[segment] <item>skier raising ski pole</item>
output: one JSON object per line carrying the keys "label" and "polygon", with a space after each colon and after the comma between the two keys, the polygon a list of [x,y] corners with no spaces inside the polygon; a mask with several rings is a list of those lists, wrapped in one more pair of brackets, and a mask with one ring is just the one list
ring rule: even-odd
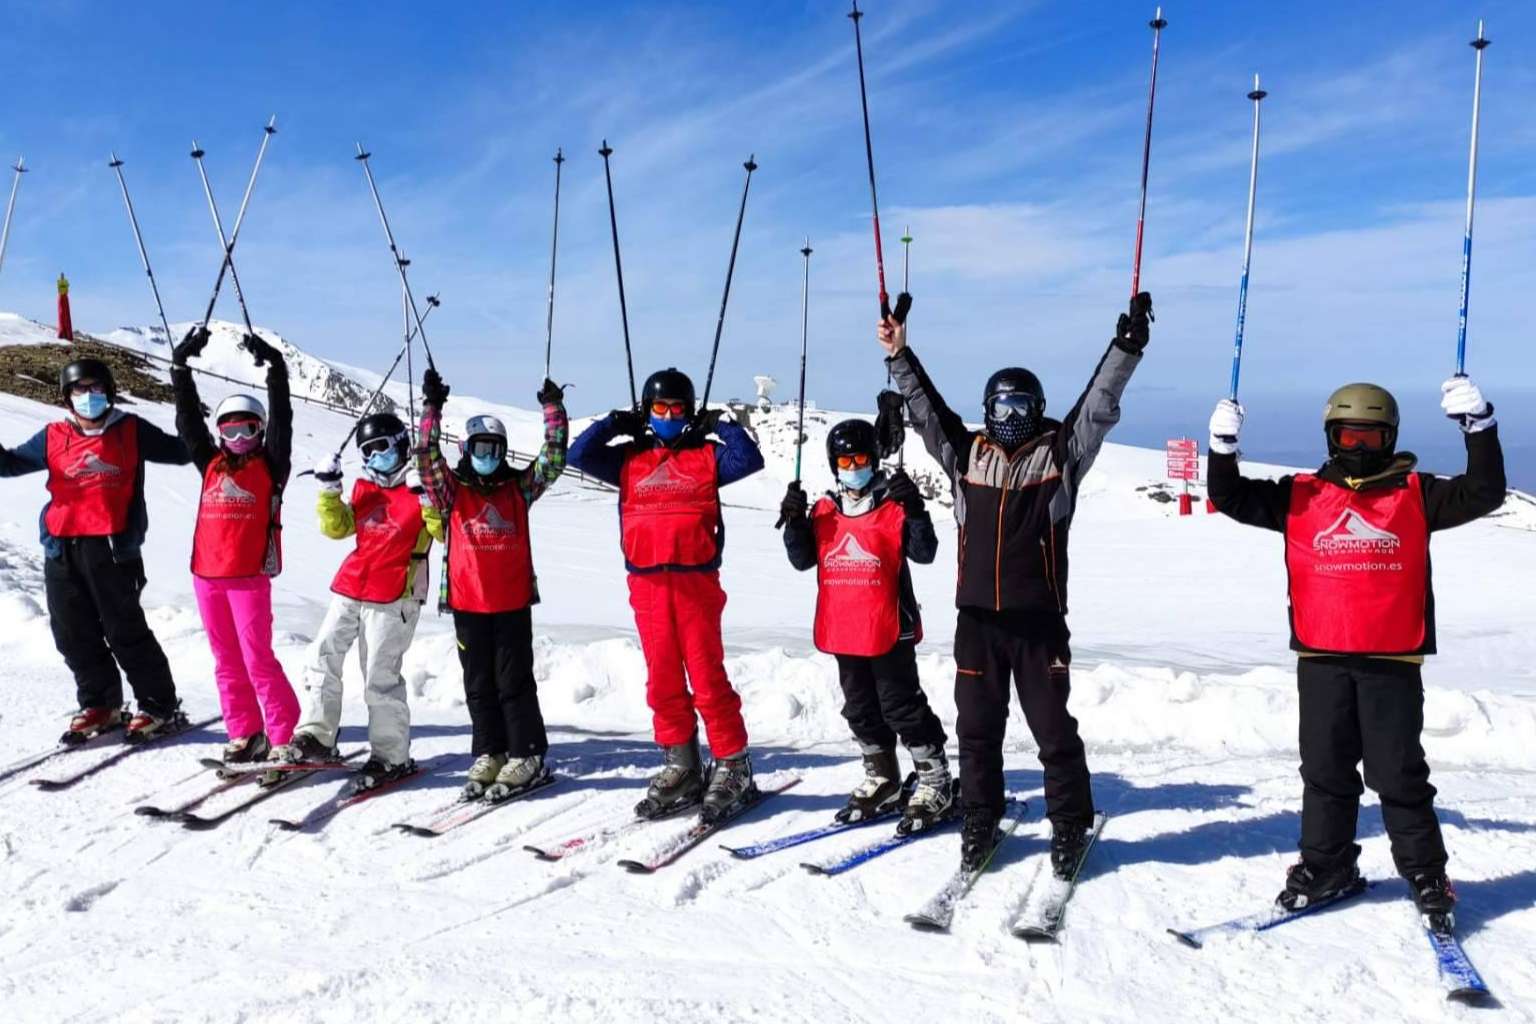
{"label": "skier raising ski pole", "polygon": [[[764,460],[752,437],[720,409],[701,409],[690,377],[673,367],[647,377],[641,396],[643,408],[620,408],[592,425],[571,445],[569,464],[619,489],[620,536],[632,606],[647,667],[647,702],[653,713],[654,734],[665,762],[634,811],[641,818],[662,818],[701,803],[705,823],[723,822],[757,798],[740,698],[725,673],[721,620],[726,598],[719,577],[725,535],[719,489],[763,469]],[[706,781],[697,734],[702,716],[714,761]],[[734,267],[746,197],[744,188],[729,267]],[[748,184],[755,164],[747,161]]]}
{"label": "skier raising ski pole", "polygon": [[1364,886],[1357,868],[1356,820],[1363,787],[1357,767],[1363,760],[1365,783],[1379,794],[1393,858],[1431,932],[1451,933],[1455,893],[1446,874],[1447,857],[1421,740],[1423,725],[1422,661],[1436,651],[1436,605],[1431,584],[1430,535],[1471,522],[1500,508],[1506,493],[1504,464],[1492,406],[1470,379],[1460,372],[1443,382],[1441,408],[1462,430],[1468,459],[1463,475],[1447,478],[1416,471],[1416,456],[1396,450],[1401,415],[1395,397],[1375,383],[1345,384],[1329,396],[1322,419],[1328,457],[1318,471],[1262,481],[1241,475],[1238,442],[1245,411],[1232,397],[1218,402],[1210,420],[1209,495],[1219,510],[1239,522],[1280,532],[1285,538],[1292,650],[1297,652],[1301,774],[1303,782],[1300,858],[1289,870],[1277,903],[1295,912]]}

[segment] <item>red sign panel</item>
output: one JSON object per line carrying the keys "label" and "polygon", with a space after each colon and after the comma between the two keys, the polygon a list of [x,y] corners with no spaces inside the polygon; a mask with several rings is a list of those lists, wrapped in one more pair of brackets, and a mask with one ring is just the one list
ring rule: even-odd
{"label": "red sign panel", "polygon": [[1200,479],[1200,453],[1198,441],[1192,439],[1170,439],[1166,442],[1167,476],[1171,479],[1187,481],[1196,481]]}

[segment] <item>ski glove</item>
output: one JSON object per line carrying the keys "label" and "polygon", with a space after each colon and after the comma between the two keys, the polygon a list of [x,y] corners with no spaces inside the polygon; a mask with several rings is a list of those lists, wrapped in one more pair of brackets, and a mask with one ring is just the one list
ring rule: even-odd
{"label": "ski glove", "polygon": [[430,367],[423,373],[422,392],[424,402],[441,408],[445,404],[451,389],[445,384],[435,368]]}
{"label": "ski glove", "polygon": [[782,528],[785,524],[802,519],[806,516],[809,505],[808,495],[799,481],[792,481],[787,487],[784,497],[781,502],[779,518],[774,528]]}
{"label": "ski glove", "polygon": [[691,425],[692,430],[700,436],[707,436],[715,433],[726,410],[719,408],[702,410],[696,414]]}
{"label": "ski glove", "polygon": [[282,353],[253,332],[244,336],[241,346],[252,355],[257,366],[263,366],[270,362],[282,362]]}
{"label": "ski glove", "polygon": [[190,329],[181,341],[173,349],[173,366],[186,367],[188,359],[197,356],[204,350],[210,339],[210,334],[206,326],[197,326]]}
{"label": "ski glove", "polygon": [[563,403],[563,396],[564,386],[558,385],[547,377],[536,396],[536,400],[542,405],[559,405]]}
{"label": "ski glove", "polygon": [[316,465],[314,472],[317,480],[321,485],[323,491],[339,494],[342,489],[342,473],[339,456],[334,454],[322,458]]}
{"label": "ski glove", "polygon": [[913,514],[921,513],[924,509],[924,499],[916,484],[904,470],[898,468],[888,476],[887,493],[890,499],[900,503],[907,512]]}
{"label": "ski glove", "polygon": [[1457,421],[1463,431],[1468,434],[1475,433],[1495,425],[1492,405],[1486,401],[1477,385],[1465,376],[1455,376],[1443,382],[1441,406],[1448,418]]}
{"label": "ski glove", "polygon": [[1238,439],[1245,414],[1243,407],[1236,401],[1229,399],[1223,399],[1217,403],[1209,424],[1210,435],[1209,448],[1212,453],[1229,455],[1238,453]]}
{"label": "ski glove", "polygon": [[1152,312],[1152,298],[1148,292],[1140,292],[1131,299],[1129,312],[1120,315],[1117,322],[1115,343],[1128,351],[1138,354],[1143,351],[1150,339],[1149,326],[1155,319]]}
{"label": "ski glove", "polygon": [[626,435],[638,440],[644,437],[647,426],[647,421],[640,413],[633,409],[627,408],[615,409],[609,417],[613,426],[615,435]]}

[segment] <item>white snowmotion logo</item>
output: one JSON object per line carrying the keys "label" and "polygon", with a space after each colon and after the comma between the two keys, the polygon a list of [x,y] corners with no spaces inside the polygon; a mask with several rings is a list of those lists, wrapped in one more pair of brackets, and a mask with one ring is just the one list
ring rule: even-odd
{"label": "white snowmotion logo", "polygon": [[468,531],[472,533],[482,533],[516,535],[518,531],[517,525],[505,519],[499,511],[493,506],[487,505],[479,514],[465,523]]}
{"label": "white snowmotion logo", "polygon": [[882,564],[881,559],[865,550],[851,533],[829,553],[824,560],[826,568],[842,570],[866,570],[879,568]]}
{"label": "white snowmotion logo", "polygon": [[208,487],[204,495],[209,501],[224,504],[239,504],[243,505],[254,504],[256,500],[256,496],[238,485],[231,476],[220,476],[218,485]]}
{"label": "white snowmotion logo", "polygon": [[74,465],[67,470],[67,476],[77,479],[92,477],[118,476],[121,472],[120,468],[105,461],[92,451],[83,455]]}
{"label": "white snowmotion logo", "polygon": [[1330,554],[1369,553],[1389,553],[1398,550],[1403,543],[1396,534],[1371,524],[1356,509],[1345,509],[1332,525],[1316,534],[1313,540],[1314,550]]}
{"label": "white snowmotion logo", "polygon": [[357,530],[387,528],[389,523],[389,515],[384,505],[377,506],[362,519],[356,523]]}
{"label": "white snowmotion logo", "polygon": [[668,461],[662,463],[643,479],[635,484],[636,495],[684,495],[693,489],[691,482],[677,472],[672,463]]}

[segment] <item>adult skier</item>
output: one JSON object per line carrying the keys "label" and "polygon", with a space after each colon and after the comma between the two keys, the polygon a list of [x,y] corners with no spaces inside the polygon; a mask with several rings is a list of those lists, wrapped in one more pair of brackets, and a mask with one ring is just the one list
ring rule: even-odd
{"label": "adult skier", "polygon": [[[739,698],[725,673],[721,618],[726,598],[719,579],[725,533],[718,489],[761,470],[765,462],[755,442],[739,424],[722,417],[723,409],[697,411],[693,382],[683,373],[672,367],[652,374],[644,383],[641,410],[619,409],[588,427],[572,444],[568,460],[575,467],[618,488],[621,544],[627,570],[630,598],[647,667],[647,702],[652,711],[655,740],[663,749],[664,765],[635,809],[642,818],[662,817],[702,801],[705,819],[726,817],[750,800],[755,792]],[[714,762],[706,786],[697,735],[698,716],[702,718]]]}
{"label": "adult skier", "polygon": [[1419,910],[1437,928],[1450,928],[1455,900],[1422,744],[1423,711],[1422,662],[1436,651],[1435,609],[1429,552],[1430,533],[1466,524],[1499,508],[1505,497],[1505,474],[1493,409],[1468,377],[1452,377],[1442,387],[1442,409],[1465,433],[1466,473],[1447,479],[1417,472],[1415,455],[1396,451],[1400,414],[1394,396],[1379,386],[1362,383],[1344,385],[1330,396],[1323,415],[1328,458],[1318,471],[1270,480],[1249,479],[1240,473],[1238,441],[1245,410],[1231,399],[1219,402],[1211,418],[1208,493],[1219,510],[1240,522],[1284,533],[1292,649],[1298,653],[1300,775],[1304,781],[1299,861],[1289,869],[1278,903],[1294,911],[1358,884],[1356,829],[1362,782],[1357,766],[1364,761],[1364,782],[1378,793],[1396,868],[1408,882]]}
{"label": "adult skier", "polygon": [[334,761],[342,707],[344,659],[355,642],[359,643],[369,721],[370,757],[354,776],[353,787],[361,792],[415,773],[415,764],[409,756],[409,713],[406,684],[401,673],[404,656],[413,638],[428,588],[427,559],[433,539],[443,540],[443,521],[418,486],[412,486],[409,433],[404,423],[392,412],[366,415],[356,429],[356,443],[363,460],[363,475],[354,482],[350,504],[341,499],[342,477],[339,456],[329,456],[315,468],[320,487],[318,506],[321,533],[334,540],[356,537],[354,549],[344,560],[333,579],[331,604],[311,649],[305,676],[311,702],[289,745],[277,749],[278,758],[289,762]]}
{"label": "adult skier", "polygon": [[291,468],[292,412],[287,366],[281,352],[256,335],[246,335],[242,346],[267,368],[267,407],[252,395],[234,394],[221,401],[215,411],[216,441],[208,429],[189,360],[199,355],[210,341],[207,327],[196,327],[174,348],[171,375],[177,406],[177,429],[203,479],[192,545],[191,565],[195,595],[214,658],[214,675],[229,738],[222,755],[227,763],[266,760],[273,746],[288,744],[299,716],[299,701],[273,649],[272,579],[282,568],[280,511]]}
{"label": "adult skier", "polygon": [[1117,322],[1116,332],[1083,394],[1060,421],[1044,417],[1047,399],[1034,373],[1016,366],[991,375],[983,392],[984,430],[974,432],[945,403],[906,340],[905,326],[888,317],[879,324],[878,337],[892,374],[928,450],[950,475],[959,530],[955,690],[963,807],[962,866],[971,871],[982,865],[996,842],[1004,801],[1002,752],[1012,676],[1044,770],[1046,811],[1052,825],[1051,855],[1054,872],[1066,877],[1081,858],[1094,815],[1090,777],[1076,721],[1068,711],[1070,654],[1067,615],[1068,537],[1080,484],[1120,414],[1120,399],[1148,344],[1152,307],[1150,295],[1140,292]]}
{"label": "adult skier", "polygon": [[[888,475],[880,470],[876,427],[866,420],[852,419],[835,424],[827,437],[827,455],[837,486],[810,507],[806,491],[796,481],[789,484],[780,509],[785,523],[783,540],[791,566],[800,571],[817,568],[818,590],[813,639],[818,649],[835,656],[845,700],[843,714],[861,748],[865,776],[835,818],[855,823],[901,809],[898,833],[907,834],[933,825],[951,812],[955,797],[944,748],[947,737],[920,684],[914,649],[923,632],[908,563],[931,564],[939,548],[932,522],[916,484],[900,469]],[[903,807],[904,785],[896,754],[897,737],[909,751],[916,773],[916,786]]]}
{"label": "adult skier", "polygon": [[539,600],[529,529],[529,507],[562,475],[569,429],[561,388],[547,379],[537,395],[544,414],[545,441],[536,459],[521,471],[509,463],[507,428],[495,416],[479,415],[467,419],[458,466],[451,468],[440,450],[441,413],[450,390],[433,368],[424,374],[421,434],[425,445],[417,452],[421,480],[434,507],[447,519],[440,607],[451,607],[472,727],[472,763],[463,794],[466,799],[512,797],[549,777],[544,761],[548,743],[533,670],[531,606]]}
{"label": "adult skier", "polygon": [[[111,369],[99,359],[81,358],[70,362],[59,371],[59,395],[70,415],[47,426],[15,450],[0,449],[0,476],[15,476],[46,470],[50,499],[39,516],[46,597],[55,644],[75,678],[79,709],[60,741],[74,744],[126,724],[126,740],[143,741],[185,726],[169,663],[147,622],[140,602],[146,579],[141,549],[149,526],[144,487],[146,462],[183,466],[192,461],[185,445],[153,424],[117,407],[118,397]],[[139,708],[130,719],[123,705],[122,674],[126,674]]]}

